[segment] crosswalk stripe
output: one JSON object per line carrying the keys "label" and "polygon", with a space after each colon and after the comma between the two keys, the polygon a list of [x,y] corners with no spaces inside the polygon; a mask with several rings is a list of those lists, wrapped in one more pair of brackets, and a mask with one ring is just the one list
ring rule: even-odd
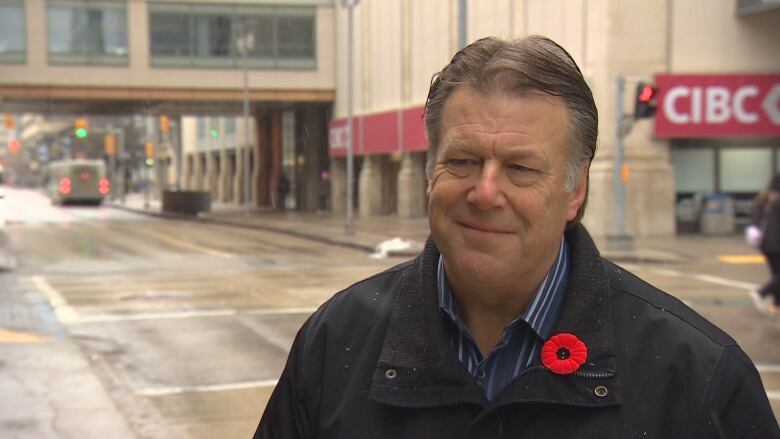
{"label": "crosswalk stripe", "polygon": [[156,387],[137,390],[135,394],[143,396],[162,396],[192,392],[204,392],[221,391],[238,390],[262,387],[272,387],[276,385],[278,381],[276,378],[269,380],[263,380],[218,384],[187,386]]}

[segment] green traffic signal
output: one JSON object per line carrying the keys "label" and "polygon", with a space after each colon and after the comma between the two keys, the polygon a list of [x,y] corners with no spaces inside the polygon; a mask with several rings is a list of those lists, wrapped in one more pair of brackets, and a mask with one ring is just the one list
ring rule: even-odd
{"label": "green traffic signal", "polygon": [[88,134],[88,130],[84,128],[78,128],[75,130],[75,134],[77,138],[86,138]]}
{"label": "green traffic signal", "polygon": [[210,129],[210,136],[213,137],[217,137],[219,134],[218,130],[216,129]]}

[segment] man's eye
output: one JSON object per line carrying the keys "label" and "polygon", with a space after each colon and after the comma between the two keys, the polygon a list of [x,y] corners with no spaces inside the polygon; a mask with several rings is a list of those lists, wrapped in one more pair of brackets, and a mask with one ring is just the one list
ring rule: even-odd
{"label": "man's eye", "polygon": [[520,164],[510,164],[508,167],[511,172],[518,173],[531,172],[534,171],[530,168]]}
{"label": "man's eye", "polygon": [[529,184],[536,180],[539,175],[535,169],[519,164],[510,164],[505,168],[507,169],[506,173],[509,180],[514,184],[520,186],[524,186]]}
{"label": "man's eye", "polygon": [[464,176],[468,175],[478,168],[479,165],[477,161],[472,159],[451,159],[446,162],[448,171],[458,176]]}

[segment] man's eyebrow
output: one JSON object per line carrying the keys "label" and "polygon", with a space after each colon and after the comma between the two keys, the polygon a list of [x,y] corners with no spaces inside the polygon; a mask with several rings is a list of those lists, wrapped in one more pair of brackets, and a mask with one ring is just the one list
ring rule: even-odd
{"label": "man's eyebrow", "polygon": [[454,152],[472,153],[473,152],[471,148],[468,143],[460,139],[446,139],[443,146],[441,150],[444,154],[448,154]]}

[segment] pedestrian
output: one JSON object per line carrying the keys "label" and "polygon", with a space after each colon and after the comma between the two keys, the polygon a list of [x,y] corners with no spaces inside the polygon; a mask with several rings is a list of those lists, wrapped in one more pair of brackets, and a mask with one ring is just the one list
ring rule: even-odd
{"label": "pedestrian", "polygon": [[429,142],[427,166],[430,238],[419,257],[350,286],[322,305],[303,325],[295,339],[285,367],[256,430],[255,438],[582,438],[780,438],[778,427],[755,366],[733,339],[680,302],[602,257],[581,222],[587,196],[589,167],[597,146],[597,111],[590,89],[572,57],[554,41],[534,36],[511,42],[488,37],[461,49],[433,79],[426,102],[425,120]]}
{"label": "pedestrian", "polygon": [[330,173],[327,171],[322,171],[320,175],[320,181],[318,189],[318,212],[323,213],[327,211],[328,207],[331,189],[330,178]]}
{"label": "pedestrian", "polygon": [[771,279],[757,291],[753,291],[749,294],[760,313],[771,315],[775,315],[780,305],[780,174],[776,174],[765,189],[760,192],[754,203],[752,222],[761,232],[759,248],[768,263],[771,273]]}
{"label": "pedestrian", "polygon": [[277,208],[283,212],[286,208],[286,200],[290,187],[290,182],[286,176],[283,172],[279,174],[277,182]]}

